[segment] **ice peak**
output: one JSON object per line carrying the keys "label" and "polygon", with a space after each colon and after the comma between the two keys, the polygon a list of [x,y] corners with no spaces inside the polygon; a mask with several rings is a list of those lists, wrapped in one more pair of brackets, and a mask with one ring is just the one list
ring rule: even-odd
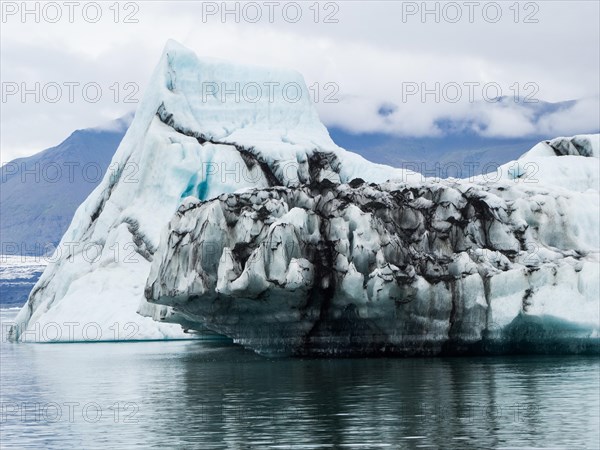
{"label": "ice peak", "polygon": [[193,130],[218,141],[227,137],[243,145],[250,142],[255,145],[258,131],[263,141],[275,141],[302,142],[308,134],[313,141],[312,146],[330,147],[334,146],[325,128],[320,122],[310,95],[303,78],[297,71],[238,64],[212,58],[198,57],[191,51],[174,40],[169,40],[165,46],[162,57],[153,78],[146,96],[147,101],[155,111],[162,106],[180,128]]}
{"label": "ice peak", "polygon": [[[93,322],[101,324],[103,336],[111,336],[110,326],[115,323],[139,323],[141,332],[134,338],[181,337],[180,330],[152,320],[149,316],[162,322],[169,314],[168,308],[151,305],[145,301],[143,289],[150,270],[150,263],[161,239],[161,233],[180,206],[192,197],[205,200],[242,189],[294,186],[324,181],[347,182],[358,177],[370,182],[381,182],[391,178],[401,178],[405,171],[371,163],[336,146],[318,117],[301,74],[294,71],[242,65],[206,58],[198,58],[194,53],[175,41],[168,41],[133,120],[110,165],[117,170],[107,172],[102,181],[78,209],[69,228],[63,237],[63,242],[76,243],[73,253],[65,252],[46,269],[17,319],[27,327],[57,319],[62,315],[80,323]],[[121,249],[120,256],[134,249],[136,264],[115,256],[114,248]],[[91,242],[101,253],[98,259],[90,261],[85,252]],[[12,338],[19,339],[20,330],[13,327]],[[106,286],[98,291],[91,286]]]}

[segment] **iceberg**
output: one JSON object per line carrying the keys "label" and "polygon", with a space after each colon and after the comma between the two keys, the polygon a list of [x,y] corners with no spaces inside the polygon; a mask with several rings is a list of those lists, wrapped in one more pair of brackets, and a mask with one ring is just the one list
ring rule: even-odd
{"label": "iceberg", "polygon": [[[52,324],[77,323],[68,338],[87,341],[86,326],[91,324],[98,339],[113,340],[117,328],[119,339],[173,339],[190,336],[185,332],[211,330],[264,355],[314,355],[321,356],[483,354],[529,352],[597,353],[600,346],[599,277],[599,134],[564,137],[542,142],[518,159],[498,168],[497,172],[468,179],[440,180],[370,162],[335,145],[317,115],[302,77],[294,71],[237,65],[224,61],[201,58],[175,42],[169,41],[131,124],[111,163],[122,170],[107,176],[80,207],[58,248],[69,248],[45,269],[11,331],[12,339],[26,341],[29,335]],[[61,336],[40,334],[41,340],[66,340]]]}
{"label": "iceberg", "polygon": [[[495,182],[457,180],[393,181],[377,184],[358,179],[345,184],[326,180],[297,188],[277,187],[223,195],[208,201],[189,199],[175,214],[155,256],[145,295],[148,301],[166,305],[253,350],[266,355],[351,356],[381,354],[419,355],[539,352],[594,353],[598,351],[599,309],[598,161],[591,156],[598,153],[598,136],[579,136],[565,142],[581,141],[595,153],[551,157],[550,167],[580,168],[579,175],[595,174],[573,183],[573,190],[561,187],[567,181],[547,176],[542,165],[537,183],[526,183],[510,175]],[[522,159],[528,161],[539,152],[537,147]],[[551,149],[560,139],[540,144]]]}
{"label": "iceberg", "polygon": [[213,59],[201,59],[175,41],[168,41],[132,122],[110,164],[111,169],[77,210],[54,255],[17,317],[10,334],[11,339],[37,341],[133,340],[187,338],[179,324],[186,321],[170,308],[145,302],[144,289],[163,229],[186,197],[191,196],[204,200],[246,188],[265,188],[276,185],[295,186],[325,179],[346,183],[358,175],[375,183],[404,176],[406,171],[372,163],[335,145],[319,119],[302,76],[291,70],[244,66]]}

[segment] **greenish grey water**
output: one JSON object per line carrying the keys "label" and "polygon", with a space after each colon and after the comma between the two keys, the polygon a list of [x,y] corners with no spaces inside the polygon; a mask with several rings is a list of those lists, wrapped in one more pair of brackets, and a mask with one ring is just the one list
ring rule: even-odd
{"label": "greenish grey water", "polygon": [[600,397],[600,362],[594,357],[523,357],[379,359],[266,359],[224,341],[61,344],[11,344],[3,341],[0,348],[1,448],[196,448],[200,449],[325,448],[537,448],[594,449],[599,447]]}

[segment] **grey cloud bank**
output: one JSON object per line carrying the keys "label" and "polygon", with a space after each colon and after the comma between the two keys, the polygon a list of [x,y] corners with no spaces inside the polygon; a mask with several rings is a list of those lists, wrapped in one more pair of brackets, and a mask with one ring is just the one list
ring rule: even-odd
{"label": "grey cloud bank", "polygon": [[[53,145],[75,128],[86,128],[122,115],[134,109],[145,88],[151,67],[167,38],[176,38],[204,56],[293,68],[303,73],[309,87],[318,84],[321,88],[328,83],[336,85],[338,103],[318,102],[317,108],[326,125],[340,127],[353,133],[380,132],[402,136],[438,136],[446,132],[436,125],[441,121],[453,121],[485,136],[565,135],[598,130],[599,38],[597,19],[599,11],[597,2],[556,2],[320,2],[315,4],[286,2],[227,3],[217,2],[123,2],[116,5],[100,3],[100,9],[83,2],[71,11],[65,2],[56,2],[60,11],[42,3],[31,3],[25,16],[20,2],[3,2],[1,38],[2,118],[2,163]],[[486,100],[502,96],[552,102],[579,100],[570,107],[555,111],[540,119],[521,102],[501,103]],[[385,101],[398,107],[384,118],[378,112]],[[82,88],[91,83],[101,87],[101,94],[91,88],[82,93]],[[71,98],[65,85],[78,84]],[[466,85],[476,85],[473,102]],[[55,102],[56,85],[63,87],[59,100]],[[566,27],[578,32],[556,33]],[[464,87],[457,98],[456,85]]]}

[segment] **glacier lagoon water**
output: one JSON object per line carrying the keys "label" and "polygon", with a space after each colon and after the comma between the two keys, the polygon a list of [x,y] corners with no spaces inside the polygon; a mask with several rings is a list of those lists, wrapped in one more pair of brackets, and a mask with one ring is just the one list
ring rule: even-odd
{"label": "glacier lagoon water", "polygon": [[[526,357],[375,359],[266,359],[226,341],[188,341],[109,343],[9,344],[3,337],[0,351],[1,448],[228,448],[251,449],[274,448],[517,448],[530,447],[559,448],[599,448],[600,364],[598,358],[540,356]],[[3,324],[11,321],[17,310],[0,310]]]}

